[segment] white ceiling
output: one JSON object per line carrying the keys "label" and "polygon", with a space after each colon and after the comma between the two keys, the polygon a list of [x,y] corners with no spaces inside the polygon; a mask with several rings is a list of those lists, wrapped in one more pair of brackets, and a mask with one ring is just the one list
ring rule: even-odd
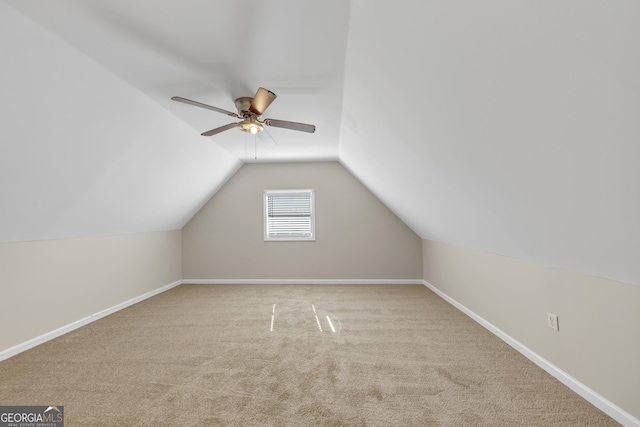
{"label": "white ceiling", "polygon": [[[459,2],[407,0],[397,2],[345,1],[229,1],[3,0],[0,4],[0,80],[3,135],[0,147],[0,186],[3,208],[0,214],[0,242],[179,229],[245,161],[306,161],[338,159],[423,238],[461,245],[640,285],[640,168],[640,3],[634,0],[511,1]],[[266,117],[317,124],[315,135],[270,127],[268,131],[279,144],[271,148],[234,129],[208,139],[198,133],[231,122],[222,114],[170,101],[175,94],[233,111],[233,98],[252,95],[260,85],[278,93]]]}
{"label": "white ceiling", "polygon": [[[192,126],[197,134],[238,120],[216,112],[170,101],[171,96],[177,95],[235,112],[234,99],[243,96],[253,96],[260,85],[279,95],[264,117],[316,124],[317,132],[313,135],[269,127],[268,132],[279,145],[274,148],[259,146],[258,157],[262,161],[337,159],[345,54],[350,4],[344,1],[302,2],[294,0],[252,1],[191,0],[186,2],[170,1],[86,0],[20,1],[9,3],[129,84],[173,115]],[[245,160],[245,135],[235,130],[214,136],[213,141]],[[247,160],[255,159],[254,136],[247,141]]]}

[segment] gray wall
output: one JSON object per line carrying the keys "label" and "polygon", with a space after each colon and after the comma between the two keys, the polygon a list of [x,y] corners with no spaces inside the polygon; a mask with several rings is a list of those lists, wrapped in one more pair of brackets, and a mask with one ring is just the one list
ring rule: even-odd
{"label": "gray wall", "polygon": [[[632,285],[475,250],[424,240],[423,244],[424,276],[425,280],[584,384],[635,417],[640,419],[640,286]],[[546,318],[548,311],[559,316],[560,332],[548,328]]]}
{"label": "gray wall", "polygon": [[[245,164],[183,229],[183,279],[189,279],[422,279],[421,239],[401,221],[342,166],[336,162],[312,163],[275,163]],[[264,242],[263,237],[263,189],[300,189],[315,188],[316,214],[316,240],[309,242]]]}
{"label": "gray wall", "polygon": [[0,351],[8,349],[131,299],[179,280],[181,272],[181,231],[177,230],[114,236],[10,243],[0,244]]}

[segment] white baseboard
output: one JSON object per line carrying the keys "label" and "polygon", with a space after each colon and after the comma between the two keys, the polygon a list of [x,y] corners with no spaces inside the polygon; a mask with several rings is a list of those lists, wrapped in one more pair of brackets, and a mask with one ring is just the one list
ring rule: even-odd
{"label": "white baseboard", "polygon": [[431,284],[426,281],[421,281],[424,285],[446,301],[467,315],[482,326],[501,339],[517,351],[560,381],[589,402],[624,426],[629,427],[636,426],[640,426],[640,421],[632,415],[625,411],[565,372],[530,349],[468,308],[458,302]]}
{"label": "white baseboard", "polygon": [[424,282],[420,279],[183,279],[182,284],[417,284],[422,285]]}
{"label": "white baseboard", "polygon": [[111,307],[64,326],[2,351],[0,351],[0,361],[7,359],[29,349],[93,322],[113,313],[161,293],[180,285],[183,282],[180,280],[167,285]]}

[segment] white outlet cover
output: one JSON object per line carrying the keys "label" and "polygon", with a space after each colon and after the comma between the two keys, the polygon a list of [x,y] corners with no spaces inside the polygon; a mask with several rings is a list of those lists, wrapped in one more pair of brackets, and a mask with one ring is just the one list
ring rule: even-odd
{"label": "white outlet cover", "polygon": [[553,329],[557,331],[559,331],[559,329],[558,316],[554,314],[550,313],[548,313],[548,326]]}

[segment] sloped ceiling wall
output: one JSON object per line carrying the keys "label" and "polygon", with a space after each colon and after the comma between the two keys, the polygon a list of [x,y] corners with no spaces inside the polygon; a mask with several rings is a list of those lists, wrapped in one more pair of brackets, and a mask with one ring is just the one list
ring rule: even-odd
{"label": "sloped ceiling wall", "polygon": [[402,2],[398,3],[352,1],[339,159],[423,238],[484,250],[640,285],[640,189],[640,79],[640,3],[629,1],[612,2],[578,1]]}
{"label": "sloped ceiling wall", "polygon": [[88,57],[36,25],[4,3],[0,3],[0,53],[2,60],[0,79],[2,129],[0,164],[0,242],[35,240],[179,229],[241,165],[239,159],[215,144],[203,144],[190,127]]}
{"label": "sloped ceiling wall", "polygon": [[304,136],[273,130],[279,147],[261,151],[258,161],[339,160],[422,238],[479,249],[640,285],[640,198],[638,194],[640,146],[640,4],[634,1],[433,1],[367,2],[363,0],[314,2],[284,1],[211,1],[135,3],[123,0],[59,1],[2,0],[0,6],[1,91],[0,110],[3,127],[0,158],[0,242],[125,233],[180,228],[248,157],[234,134],[204,144],[198,133],[226,123],[224,119],[168,100],[176,94],[230,109],[232,97],[251,94],[259,84],[276,91],[280,97],[269,110],[277,118],[318,124],[318,133]]}
{"label": "sloped ceiling wall", "polygon": [[[172,96],[177,95],[235,112],[234,99],[243,96],[253,96],[260,85],[274,91],[279,97],[269,108],[265,117],[315,124],[318,130],[313,135],[270,127],[269,132],[278,145],[274,147],[258,146],[259,161],[333,160],[337,158],[341,111],[343,77],[350,2],[341,0],[325,0],[321,2],[301,2],[297,0],[190,0],[185,3],[168,0],[143,1],[115,0],[58,0],[51,2],[36,0],[2,0],[104,67],[175,116],[191,126],[196,134],[236,121],[223,114],[171,101]],[[237,131],[220,133],[213,138],[198,138],[200,144],[216,144],[242,159],[252,160],[256,157],[252,138],[248,145],[246,135]]]}

